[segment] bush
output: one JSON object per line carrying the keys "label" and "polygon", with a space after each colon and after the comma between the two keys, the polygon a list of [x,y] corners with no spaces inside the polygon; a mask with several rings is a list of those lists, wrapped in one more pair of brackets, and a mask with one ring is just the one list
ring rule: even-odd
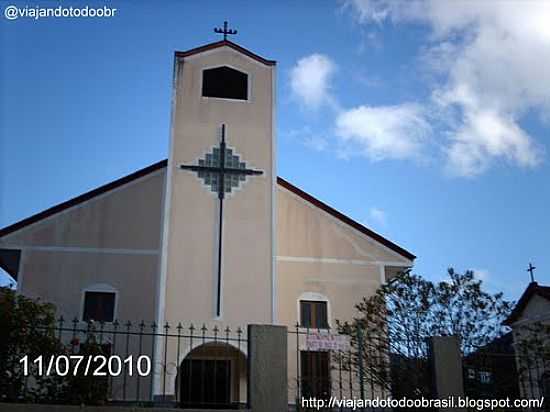
{"label": "bush", "polygon": [[[7,287],[0,287],[0,402],[9,402],[96,404],[104,404],[107,398],[108,383],[106,378],[83,375],[82,370],[75,376],[70,373],[64,377],[54,375],[46,376],[37,374],[33,362],[37,357],[42,356],[45,364],[53,356],[72,355],[73,345],[61,342],[57,334],[54,305],[26,297]],[[98,344],[93,334],[88,335],[85,343],[80,346],[79,355],[107,355],[104,347]],[[21,360],[27,355],[30,372],[35,372],[26,378]]]}
{"label": "bush", "polygon": [[56,337],[54,332],[55,324],[55,307],[50,304],[30,299],[6,287],[0,287],[0,294],[0,343],[0,393],[3,401],[46,400],[51,397],[55,397],[55,390],[57,383],[55,377],[34,376],[31,386],[29,380],[25,378],[20,360],[26,355],[30,359],[34,359],[40,355],[47,357],[65,352],[63,346]]}

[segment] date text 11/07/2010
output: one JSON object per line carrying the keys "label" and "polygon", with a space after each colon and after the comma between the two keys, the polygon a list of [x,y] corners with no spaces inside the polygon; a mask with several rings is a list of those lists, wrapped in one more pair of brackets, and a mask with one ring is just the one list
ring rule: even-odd
{"label": "date text 11/07/2010", "polygon": [[49,357],[37,356],[34,360],[30,360],[26,354],[18,363],[22,364],[24,376],[34,375],[37,376],[49,376],[53,375],[60,376],[77,375],[102,377],[100,376],[119,376],[124,373],[131,377],[135,374],[144,377],[149,375],[151,371],[151,360],[147,355],[142,355],[136,358],[134,364],[134,357],[130,355],[123,359],[119,356],[89,355],[53,355]]}

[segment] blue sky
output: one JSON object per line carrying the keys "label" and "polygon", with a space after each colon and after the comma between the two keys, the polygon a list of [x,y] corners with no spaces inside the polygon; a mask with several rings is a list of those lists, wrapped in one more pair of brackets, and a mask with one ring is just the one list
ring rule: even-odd
{"label": "blue sky", "polygon": [[[528,282],[527,265],[531,260],[537,267],[536,276],[540,283],[550,283],[550,246],[548,136],[550,129],[550,15],[549,2],[479,2],[441,1],[397,2],[354,0],[346,1],[263,2],[231,1],[34,2],[42,6],[117,7],[113,18],[21,18],[12,21],[0,16],[0,228],[166,157],[167,153],[173,50],[186,50],[219,39],[211,30],[226,19],[240,32],[233,40],[252,51],[278,62],[277,104],[278,174],[418,255],[415,272],[437,281],[445,276],[446,268],[475,269],[493,291],[503,290],[508,298],[517,299]],[[28,2],[1,0],[2,15],[9,4],[24,8]]]}

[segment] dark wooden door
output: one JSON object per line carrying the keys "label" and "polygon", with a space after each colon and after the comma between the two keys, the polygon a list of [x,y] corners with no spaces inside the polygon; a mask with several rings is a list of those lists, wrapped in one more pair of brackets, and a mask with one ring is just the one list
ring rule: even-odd
{"label": "dark wooden door", "polygon": [[301,366],[300,364],[301,372],[302,397],[307,398],[313,397],[320,399],[327,399],[331,395],[330,384],[330,357],[328,352],[302,351],[300,354]]}
{"label": "dark wooden door", "polygon": [[230,407],[231,399],[231,361],[226,359],[187,359],[182,362],[181,371],[180,398],[182,407],[205,408],[209,408],[213,409]]}

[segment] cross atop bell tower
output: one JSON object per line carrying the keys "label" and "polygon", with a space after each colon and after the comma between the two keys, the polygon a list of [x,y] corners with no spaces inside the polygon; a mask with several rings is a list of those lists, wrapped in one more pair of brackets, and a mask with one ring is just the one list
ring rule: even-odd
{"label": "cross atop bell tower", "polygon": [[224,41],[227,40],[227,35],[236,35],[238,30],[228,29],[228,23],[229,22],[225,21],[224,22],[223,28],[214,28],[214,32],[219,34],[223,34],[223,39]]}
{"label": "cross atop bell tower", "polygon": [[531,283],[535,282],[533,271],[537,268],[533,266],[532,263],[529,263],[529,268],[528,266],[527,272],[529,272],[530,273]]}

